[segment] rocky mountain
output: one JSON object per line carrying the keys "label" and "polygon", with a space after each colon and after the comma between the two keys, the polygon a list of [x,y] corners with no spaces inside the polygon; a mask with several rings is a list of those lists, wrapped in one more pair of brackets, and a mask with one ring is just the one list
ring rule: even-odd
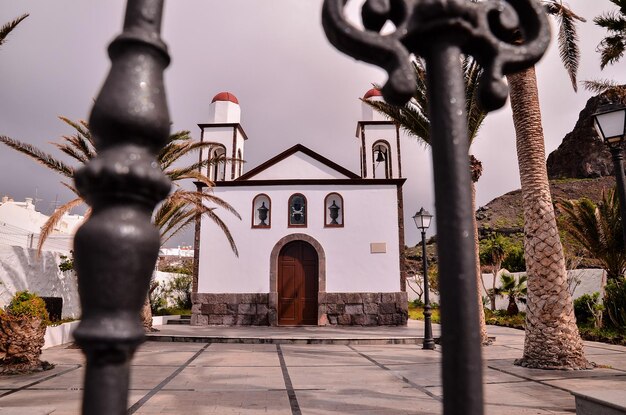
{"label": "rocky mountain", "polygon": [[[479,232],[482,238],[495,230],[504,234],[515,234],[523,232],[523,215],[521,190],[517,189],[494,199],[484,206],[479,208],[476,213]],[[593,179],[573,179],[551,180],[550,186],[553,201],[578,199],[585,197],[595,201],[600,201],[603,192],[615,186],[615,180],[613,176],[606,176]]]}
{"label": "rocky mountain", "polygon": [[560,146],[549,155],[547,162],[548,175],[550,179],[571,178],[593,178],[613,175],[613,165],[610,153],[606,146],[598,136],[594,128],[592,115],[599,110],[601,106],[611,102],[620,102],[626,105],[626,86],[619,86],[589,99],[585,107],[580,113],[579,118],[573,130],[565,136]]}

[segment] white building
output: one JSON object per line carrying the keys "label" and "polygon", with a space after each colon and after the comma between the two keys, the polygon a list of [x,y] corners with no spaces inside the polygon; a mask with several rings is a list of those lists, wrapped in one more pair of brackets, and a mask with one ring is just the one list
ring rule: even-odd
{"label": "white building", "polygon": [[[0,202],[0,244],[30,248],[36,248],[42,227],[50,217],[37,211],[32,198],[25,198],[25,202],[17,202],[7,196],[3,196]],[[80,215],[64,214],[56,225],[53,231],[46,240],[43,249],[52,251],[69,252],[72,248],[73,235],[85,218]]]}
{"label": "white building", "polygon": [[[217,143],[202,156],[231,158],[233,162],[219,163],[208,168],[208,174],[215,182],[214,194],[231,204],[241,216],[242,221],[229,214],[220,214],[238,244],[239,256],[234,255],[223,234],[208,219],[202,218],[199,238],[199,269],[193,308],[192,324],[259,325],[404,325],[407,318],[407,299],[401,267],[400,255],[404,246],[402,190],[401,139],[398,129],[393,123],[383,120],[364,103],[362,120],[357,123],[357,138],[360,144],[361,173],[356,174],[300,144],[293,146],[248,172],[243,173],[244,147],[247,137],[240,123],[240,106],[235,96],[229,93],[219,93],[210,104],[209,123],[201,124],[202,140]],[[383,99],[377,90],[369,90],[366,98]]]}
{"label": "white building", "polygon": [[59,264],[72,248],[73,234],[84,218],[78,215],[64,215],[52,234],[46,240],[40,255],[37,250],[41,228],[50,217],[37,211],[32,198],[26,198],[24,202],[17,202],[5,195],[0,201],[0,307],[7,305],[17,291],[27,290],[43,297],[61,297],[63,302],[61,318],[78,318],[80,314],[80,304],[77,287],[76,275],[72,272],[62,272],[59,268]]}

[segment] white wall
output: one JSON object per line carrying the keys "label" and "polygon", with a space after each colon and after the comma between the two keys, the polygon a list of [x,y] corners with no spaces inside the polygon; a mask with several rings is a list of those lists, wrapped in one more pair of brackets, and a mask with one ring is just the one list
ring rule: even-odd
{"label": "white wall", "polygon": [[344,179],[348,178],[343,174],[332,168],[314,159],[308,155],[301,152],[297,152],[272,166],[251,177],[250,180],[265,180],[288,179],[294,178],[294,172],[297,172],[297,179]]}
{"label": "white wall", "polygon": [[[600,292],[603,279],[606,278],[604,269],[577,269],[568,271],[569,275],[580,279],[580,283],[574,291],[573,298],[575,299],[585,294],[591,294],[594,292]],[[508,297],[502,296],[496,298],[496,309],[506,309],[508,305]],[[491,287],[493,275],[489,272],[482,275],[488,289]],[[410,288],[407,288],[408,297],[410,302],[418,297]],[[439,302],[439,296],[435,294],[431,293],[430,298],[431,301]],[[521,311],[525,311],[525,305],[518,301],[518,305]],[[409,286],[415,287],[416,283],[411,279],[408,280]],[[524,274],[524,272],[511,273],[517,277]],[[498,277],[496,284],[496,288],[501,285]],[[487,302],[484,307],[489,308],[489,303]],[[486,297],[486,292],[482,290],[483,296]],[[422,294],[422,302],[424,298]]]}
{"label": "white wall", "polygon": [[63,305],[62,318],[80,318],[80,303],[77,288],[77,278],[73,271],[61,272],[58,267],[60,260],[60,254],[55,252],[43,252],[39,258],[36,250],[16,246],[0,245],[0,303],[2,307],[8,304],[16,291],[27,290],[41,296],[63,298]]}
{"label": "white wall", "polygon": [[[242,217],[241,221],[222,209],[215,211],[226,224],[235,238],[239,252],[238,259],[232,252],[222,231],[207,219],[202,221],[199,292],[212,293],[269,293],[270,253],[277,242],[287,234],[304,233],[314,238],[323,246],[326,257],[326,292],[395,292],[400,291],[397,189],[395,185],[330,185],[299,185],[263,187],[218,187],[214,189],[215,195],[230,203]],[[338,192],[344,197],[344,228],[324,228],[324,198],[330,192]],[[307,197],[308,224],[306,228],[287,228],[287,199],[294,193],[302,193]],[[265,193],[272,199],[271,229],[251,229],[252,209],[252,199],[259,193]],[[386,253],[370,254],[370,243],[386,243]]]}

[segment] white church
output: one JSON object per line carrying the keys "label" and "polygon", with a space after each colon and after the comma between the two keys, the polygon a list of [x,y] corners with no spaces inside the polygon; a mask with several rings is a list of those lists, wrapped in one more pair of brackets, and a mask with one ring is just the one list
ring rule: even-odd
{"label": "white church", "polygon": [[[241,216],[242,221],[231,215],[220,215],[235,239],[240,255],[234,255],[224,236],[209,219],[202,219],[196,241],[199,251],[198,278],[193,295],[192,325],[267,325],[271,326],[378,325],[405,325],[407,320],[407,297],[400,256],[404,247],[402,149],[405,143],[396,125],[384,119],[363,102],[362,119],[357,122],[356,137],[360,145],[360,173],[354,173],[300,144],[293,146],[249,171],[244,171],[246,134],[240,123],[241,110],[237,99],[232,93],[223,92],[216,95],[210,104],[209,122],[200,124],[201,140],[216,143],[200,157],[229,158],[234,161],[208,167],[208,175],[215,183],[214,194],[232,205]],[[363,98],[382,100],[380,92],[372,88]]]}

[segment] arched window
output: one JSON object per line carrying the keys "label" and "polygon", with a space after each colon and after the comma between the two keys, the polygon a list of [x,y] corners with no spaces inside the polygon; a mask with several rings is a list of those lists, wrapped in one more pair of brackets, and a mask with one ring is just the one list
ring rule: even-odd
{"label": "arched window", "polygon": [[331,193],[326,196],[324,203],[325,211],[325,219],[324,221],[325,227],[344,227],[344,206],[343,199],[341,195],[337,193]]}
{"label": "arched window", "polygon": [[391,166],[391,154],[390,147],[389,143],[383,140],[379,140],[374,143],[372,147],[372,178],[388,178],[392,177]]}
{"label": "arched window", "polygon": [[252,208],[252,228],[271,228],[271,199],[265,194],[259,194],[253,199]]}
{"label": "arched window", "polygon": [[288,227],[306,227],[307,223],[307,202],[305,196],[299,193],[297,193],[292,195],[289,199],[288,206]]}
{"label": "arched window", "polygon": [[211,162],[208,167],[209,178],[214,181],[224,181],[226,176],[226,164],[225,159],[226,155],[226,151],[225,147],[220,145],[220,146],[215,147],[210,150],[210,160]]}

